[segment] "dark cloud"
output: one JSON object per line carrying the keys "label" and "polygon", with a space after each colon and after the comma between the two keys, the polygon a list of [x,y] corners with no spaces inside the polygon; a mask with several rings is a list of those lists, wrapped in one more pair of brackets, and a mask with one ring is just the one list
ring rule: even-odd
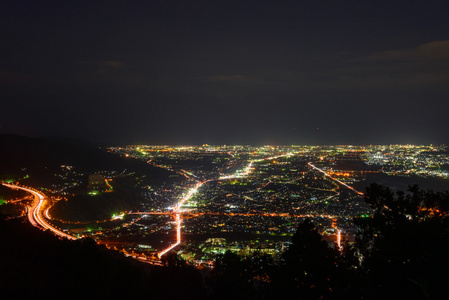
{"label": "dark cloud", "polygon": [[449,24],[447,20],[449,2],[445,1],[378,1],[374,4],[362,1],[290,1],[279,3],[271,1],[136,1],[131,4],[124,1],[28,2],[8,1],[0,12],[0,41],[0,88],[2,132],[16,132],[40,135],[63,135],[103,141],[162,143],[332,143],[445,142],[449,140],[445,113],[449,108]]}
{"label": "dark cloud", "polygon": [[[426,87],[443,87],[449,84],[449,40],[443,41],[437,41],[420,45],[406,49],[382,51],[365,57],[359,58],[354,60],[355,65],[341,71],[346,73],[348,79],[352,80],[354,84],[360,83],[363,87],[408,88],[412,89]],[[362,81],[367,82],[364,85]]]}
{"label": "dark cloud", "polygon": [[252,82],[253,80],[247,76],[239,75],[234,75],[228,76],[222,75],[218,75],[216,76],[212,76],[208,79],[212,81],[231,82]]}
{"label": "dark cloud", "polygon": [[97,72],[106,72],[112,70],[121,69],[127,66],[125,63],[118,61],[103,61],[98,64],[99,70],[98,68]]}
{"label": "dark cloud", "polygon": [[379,62],[412,62],[416,61],[435,62],[443,62],[449,60],[449,40],[442,40],[428,43],[415,47],[408,49],[395,50],[383,51],[369,56],[358,60],[360,61]]}
{"label": "dark cloud", "polygon": [[26,82],[34,81],[38,80],[38,77],[29,75],[22,74],[14,72],[6,71],[0,71],[0,86],[4,85],[5,86],[10,86],[20,84]]}

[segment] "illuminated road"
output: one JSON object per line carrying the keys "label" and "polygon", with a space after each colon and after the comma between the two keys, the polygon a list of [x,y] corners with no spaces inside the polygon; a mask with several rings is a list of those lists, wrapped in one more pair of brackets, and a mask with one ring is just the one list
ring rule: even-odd
{"label": "illuminated road", "polygon": [[[175,215],[177,238],[176,242],[169,247],[158,253],[159,258],[165,254],[173,249],[181,243],[181,224],[182,220],[180,216],[182,212],[180,209],[184,203],[190,199],[198,190],[201,186],[208,182],[220,180],[225,180],[229,179],[242,178],[248,176],[252,172],[254,163],[263,161],[268,160],[276,159],[280,157],[284,157],[294,155],[294,153],[289,153],[281,155],[255,160],[251,160],[247,166],[242,170],[240,170],[233,174],[219,177],[218,179],[211,179],[199,182],[184,195],[181,199],[173,208],[173,215]],[[185,170],[182,171],[186,172]],[[170,168],[167,169],[170,170]]]}
{"label": "illuminated road", "polygon": [[41,217],[44,200],[45,196],[41,193],[37,191],[32,189],[6,183],[2,183],[3,185],[13,189],[20,189],[30,193],[34,196],[36,200],[28,210],[28,218],[31,224],[34,226],[49,230],[58,236],[73,240],[76,240],[77,238],[67,234],[52,226],[48,223]]}
{"label": "illuminated road", "polygon": [[181,206],[194,195],[201,186],[207,182],[211,181],[212,180],[207,180],[202,182],[198,182],[194,187],[190,189],[187,193],[176,205],[173,210],[173,214],[175,215],[176,228],[177,234],[177,238],[176,243],[173,244],[169,247],[158,253],[158,256],[161,257],[166,253],[173,249],[181,243],[181,221],[182,221],[180,217],[181,212],[180,211]]}
{"label": "illuminated road", "polygon": [[32,200],[30,198],[26,197],[21,199],[16,200],[8,201],[8,203],[17,203],[23,201]]}
{"label": "illuminated road", "polygon": [[341,181],[333,177],[328,174],[323,170],[317,167],[311,163],[310,162],[307,164],[316,170],[322,173],[327,177],[340,184],[344,186],[358,194],[362,196],[365,194],[356,190],[352,187]]}
{"label": "illuminated road", "polygon": [[[43,210],[43,206],[45,201],[45,196],[41,192],[28,188],[10,184],[2,183],[3,185],[13,189],[20,189],[30,193],[34,196],[35,200],[30,208],[28,208],[28,218],[31,224],[36,227],[49,230],[58,236],[72,240],[77,240],[77,238],[67,234],[52,226],[44,220],[41,216],[43,214],[49,219],[51,219],[48,213],[48,209]],[[133,258],[143,262],[155,265],[164,265],[159,261],[150,259],[134,255],[131,255],[123,251],[125,256]],[[178,212],[177,216],[177,220],[178,244],[180,243],[180,218]]]}

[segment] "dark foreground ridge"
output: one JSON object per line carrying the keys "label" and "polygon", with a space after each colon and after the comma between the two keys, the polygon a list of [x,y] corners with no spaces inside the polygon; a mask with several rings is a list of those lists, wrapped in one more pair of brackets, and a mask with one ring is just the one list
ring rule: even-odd
{"label": "dark foreground ridge", "polygon": [[409,193],[394,193],[388,188],[373,184],[367,190],[366,200],[375,211],[372,217],[354,219],[359,229],[354,245],[345,244],[342,251],[324,242],[313,224],[308,220],[301,224],[292,238],[292,244],[279,261],[259,254],[249,257],[242,257],[229,252],[218,258],[214,269],[207,274],[194,269],[173,254],[169,254],[163,259],[167,267],[157,267],[145,265],[99,246],[89,239],[76,241],[60,240],[48,233],[41,231],[18,219],[0,221],[0,291],[2,299],[12,294],[19,299],[119,299],[137,297],[152,299],[275,299],[283,298],[312,299],[442,299],[446,294],[449,245],[449,192],[439,193],[421,190],[416,186],[410,187]]}
{"label": "dark foreground ridge", "polygon": [[203,299],[202,277],[198,271],[189,267],[180,268],[174,267],[156,267],[141,263],[133,259],[127,258],[115,251],[111,251],[89,239],[75,241],[61,240],[51,234],[40,230],[20,220],[5,220],[3,215],[0,222],[0,299],[133,299],[173,299],[179,297],[186,299]]}

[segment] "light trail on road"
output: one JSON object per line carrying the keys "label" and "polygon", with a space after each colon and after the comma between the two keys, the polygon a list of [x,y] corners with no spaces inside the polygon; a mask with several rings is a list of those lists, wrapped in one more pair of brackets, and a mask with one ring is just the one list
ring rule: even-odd
{"label": "light trail on road", "polygon": [[332,225],[331,225],[334,230],[336,230],[337,234],[336,235],[336,242],[338,249],[336,250],[342,251],[343,249],[341,243],[341,231],[337,226],[337,219],[333,218],[332,221]]}
{"label": "light trail on road", "polygon": [[191,198],[198,190],[201,186],[208,182],[220,180],[225,180],[229,179],[240,178],[248,176],[252,171],[254,163],[263,161],[268,160],[276,159],[282,157],[294,155],[294,153],[289,153],[285,154],[256,160],[251,160],[247,166],[242,170],[237,171],[235,174],[228,175],[219,177],[218,179],[210,179],[203,181],[199,182],[184,195],[181,199],[173,208],[173,213],[176,219],[176,226],[177,238],[176,243],[158,253],[158,257],[161,258],[165,254],[173,249],[181,243],[181,224],[182,220],[180,217],[181,211],[180,210],[183,204]]}
{"label": "light trail on road", "polygon": [[51,208],[47,208],[44,212],[44,214],[47,219],[51,219],[51,217],[49,215],[49,209]]}
{"label": "light trail on road", "polygon": [[207,180],[202,182],[198,182],[194,187],[190,189],[184,197],[182,197],[180,201],[175,205],[173,214],[175,214],[176,221],[177,241],[169,247],[158,253],[159,258],[161,257],[168,252],[173,249],[181,243],[181,226],[180,209],[182,205],[194,195],[201,186],[207,182],[211,181],[212,180]]}
{"label": "light trail on road", "polygon": [[337,229],[337,244],[340,251],[341,251],[342,247],[341,246],[341,230]]}
{"label": "light trail on road", "polygon": [[30,200],[31,199],[25,198],[21,198],[23,199],[16,200],[8,201],[8,203],[18,203],[18,202]]}
{"label": "light trail on road", "polygon": [[28,209],[28,218],[30,222],[33,226],[38,227],[49,230],[58,236],[73,240],[76,240],[77,238],[67,234],[52,226],[44,220],[41,216],[41,212],[44,202],[45,196],[41,193],[32,189],[15,185],[10,184],[2,183],[3,185],[13,189],[20,189],[30,193],[34,196],[37,201]]}
{"label": "light trail on road", "polygon": [[181,243],[181,223],[180,214],[178,213],[176,213],[176,219],[177,237],[177,241],[169,247],[158,253],[158,257],[160,258],[165,254],[173,249]]}
{"label": "light trail on road", "polygon": [[[58,236],[72,240],[77,240],[77,238],[66,233],[52,226],[44,220],[41,216],[42,213],[49,219],[51,219],[48,213],[49,208],[42,212],[44,202],[45,196],[41,193],[32,189],[15,185],[10,184],[2,183],[3,185],[13,189],[20,189],[30,193],[34,196],[36,200],[31,207],[28,207],[28,218],[31,224],[36,227],[49,230]],[[126,257],[130,257],[149,264],[158,265],[162,266],[161,262],[137,256],[130,255],[122,251]],[[178,213],[177,219],[178,233],[178,245],[180,242],[180,223],[181,221]]]}
{"label": "light trail on road", "polygon": [[365,194],[362,192],[360,192],[356,190],[352,187],[341,181],[333,177],[328,174],[323,170],[317,167],[311,163],[310,162],[307,164],[316,170],[322,173],[329,178],[350,189],[351,190],[360,195],[362,196]]}

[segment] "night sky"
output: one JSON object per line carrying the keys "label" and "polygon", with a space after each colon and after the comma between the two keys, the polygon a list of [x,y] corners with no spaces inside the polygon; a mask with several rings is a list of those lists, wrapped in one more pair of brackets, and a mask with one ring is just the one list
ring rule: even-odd
{"label": "night sky", "polygon": [[449,143],[449,1],[328,1],[324,0],[296,1],[172,1],[168,0],[124,1],[14,1],[0,3],[0,133],[11,133],[32,136],[56,136],[76,138],[97,142],[136,144],[316,144]]}

